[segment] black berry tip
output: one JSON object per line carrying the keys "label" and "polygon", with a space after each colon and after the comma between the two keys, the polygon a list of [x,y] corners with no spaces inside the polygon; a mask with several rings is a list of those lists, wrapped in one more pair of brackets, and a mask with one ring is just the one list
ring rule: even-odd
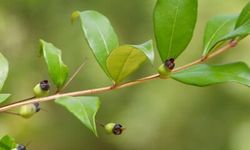
{"label": "black berry tip", "polygon": [[40,82],[40,86],[43,91],[48,91],[50,89],[50,85],[48,81],[49,80],[44,80]]}
{"label": "black berry tip", "polygon": [[167,59],[164,64],[166,68],[170,69],[168,70],[173,70],[175,66],[174,60],[175,62],[174,58],[169,58],[171,59]]}
{"label": "black berry tip", "polygon": [[20,144],[18,144],[17,149],[18,150],[26,150],[26,147],[24,145]]}
{"label": "black berry tip", "polygon": [[113,129],[113,131],[112,129],[113,134],[117,135],[121,135],[124,129],[121,124],[116,124]]}

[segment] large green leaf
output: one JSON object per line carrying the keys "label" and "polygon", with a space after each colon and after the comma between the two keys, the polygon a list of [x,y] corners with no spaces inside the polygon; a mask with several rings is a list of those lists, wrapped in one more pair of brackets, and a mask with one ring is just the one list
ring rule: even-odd
{"label": "large green leaf", "polygon": [[0,53],[0,90],[1,90],[8,75],[8,70],[9,70],[8,66],[8,62],[6,58]]}
{"label": "large green leaf", "polygon": [[7,100],[7,98],[11,95],[9,94],[0,94],[0,104],[6,100]]}
{"label": "large green leaf", "polygon": [[15,140],[15,139],[7,135],[6,135],[2,137],[1,136],[0,143],[0,150],[11,150],[15,148],[16,148],[17,143],[16,145]]}
{"label": "large green leaf", "polygon": [[61,88],[64,84],[68,76],[68,68],[63,62],[61,56],[61,50],[57,48],[52,44],[42,40],[40,40],[41,44],[41,53],[42,53],[44,58],[47,65],[48,71],[51,78],[54,83],[57,87],[57,88]]}
{"label": "large green leaf", "polygon": [[221,38],[222,38],[229,33],[234,30],[238,15],[227,15],[223,16],[217,16],[208,21],[208,23],[207,23],[204,35],[204,46],[203,55],[207,55],[217,44],[221,42]]}
{"label": "large green leaf", "polygon": [[192,37],[197,17],[197,6],[198,4],[197,0],[158,0],[155,7],[154,12],[154,28],[156,39],[156,41],[159,53],[162,60],[163,61],[170,58],[176,58],[182,53],[189,43]]}
{"label": "large green leaf", "polygon": [[250,86],[250,68],[245,64],[241,62],[237,62],[235,63],[220,65],[212,65],[202,64],[196,65],[184,70],[171,74],[171,77],[176,80],[184,83],[187,84],[199,86],[205,86],[219,83],[228,82],[235,82],[248,86]]}
{"label": "large green leaf", "polygon": [[125,45],[117,48],[112,51],[107,60],[107,68],[110,74],[110,75],[115,82],[116,84],[120,82],[138,69],[147,59],[147,58],[144,52],[136,47],[129,45]]}
{"label": "large green leaf", "polygon": [[80,17],[82,29],[85,35],[87,41],[98,62],[107,75],[109,76],[106,66],[106,60],[111,51],[119,45],[118,39],[116,34],[113,29],[109,21],[106,17],[99,13],[95,11],[89,11],[91,10],[87,11],[80,12]]}
{"label": "large green leaf", "polygon": [[247,22],[248,22],[249,19],[250,21],[250,2],[248,2],[246,6],[245,6],[241,12],[241,13],[237,21],[235,28],[237,28],[241,26]]}
{"label": "large green leaf", "polygon": [[100,106],[100,101],[98,97],[95,97],[84,96],[80,97],[64,97],[60,98],[55,101],[56,103],[61,105],[67,108],[67,110],[74,114],[81,122],[97,136],[97,133],[95,119],[96,114]]}

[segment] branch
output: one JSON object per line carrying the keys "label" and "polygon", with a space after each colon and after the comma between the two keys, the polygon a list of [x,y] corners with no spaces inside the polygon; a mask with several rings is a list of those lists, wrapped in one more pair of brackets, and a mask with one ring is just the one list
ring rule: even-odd
{"label": "branch", "polygon": [[[51,101],[61,97],[68,96],[79,96],[107,92],[112,90],[119,89],[132,86],[143,83],[147,81],[153,80],[158,78],[159,76],[159,74],[153,74],[155,75],[148,76],[134,81],[128,82],[118,85],[107,86],[105,87],[93,89],[86,90],[73,92],[65,93],[57,93],[53,95],[46,97],[38,98],[34,98],[29,100],[23,101],[18,101],[5,106],[0,107],[0,112],[4,112],[11,109],[22,106],[28,104],[39,102],[39,103],[47,101]],[[211,53],[204,57],[200,58],[195,61],[185,65],[172,70],[172,72],[177,72],[185,69],[189,67],[194,65],[199,64],[212,58],[230,49],[231,48],[235,47],[238,42],[237,40],[232,40],[234,41],[231,41],[227,44],[221,48]]]}

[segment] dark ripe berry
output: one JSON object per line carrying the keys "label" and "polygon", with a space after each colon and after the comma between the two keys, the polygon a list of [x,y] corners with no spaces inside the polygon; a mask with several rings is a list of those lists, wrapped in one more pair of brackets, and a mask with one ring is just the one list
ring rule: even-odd
{"label": "dark ripe berry", "polygon": [[114,133],[112,134],[118,135],[122,134],[123,130],[123,129],[122,125],[118,124],[114,124],[116,125],[114,126],[112,132]]}
{"label": "dark ripe berry", "polygon": [[174,60],[175,62],[174,58],[169,58],[171,59],[167,59],[164,63],[165,67],[169,69],[170,70],[174,69],[175,65]]}
{"label": "dark ripe berry", "polygon": [[17,148],[15,149],[20,150],[26,150],[26,147],[23,145],[22,144],[18,144]]}
{"label": "dark ripe berry", "polygon": [[48,91],[50,89],[50,85],[48,81],[49,80],[44,80],[40,82],[40,88],[44,91]]}

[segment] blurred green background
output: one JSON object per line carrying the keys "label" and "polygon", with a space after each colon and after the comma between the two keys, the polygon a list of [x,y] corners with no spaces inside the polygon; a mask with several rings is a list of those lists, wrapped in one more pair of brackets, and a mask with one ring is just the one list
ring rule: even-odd
{"label": "blurred green background", "polygon": [[[121,136],[107,135],[102,128],[98,126],[99,138],[97,138],[74,117],[61,107],[56,105],[52,102],[42,103],[42,108],[46,110],[27,120],[14,116],[0,114],[0,135],[9,134],[15,137],[19,143],[29,143],[28,150],[80,150],[84,149],[89,150],[152,150],[156,149],[163,150],[250,150],[250,95],[249,88],[232,83],[216,85],[202,88],[185,85],[171,80],[156,80],[132,87],[99,94],[102,101],[102,106],[97,116],[97,120],[104,123],[111,122],[119,122],[128,128]],[[73,25],[69,22],[71,13],[75,10],[84,10],[91,9],[99,11],[109,18],[120,39],[120,44],[139,44],[153,37],[152,12],[156,0],[133,0],[128,1],[122,0],[0,0],[0,51],[9,59],[10,69],[9,76],[2,92],[13,94],[8,102],[32,96],[32,88],[39,81],[48,78],[46,67],[42,59],[38,57],[38,38],[51,42],[62,50],[64,62],[68,65],[72,73],[82,62],[85,58],[89,59],[86,66],[65,91],[73,91],[99,87],[111,84],[97,63],[83,38],[79,22]],[[205,25],[209,18],[218,14],[238,13],[249,0],[199,0],[199,15],[194,37],[188,48],[177,61],[178,67],[201,56],[202,50],[202,38]],[[246,38],[235,48],[221,56],[210,61],[217,64],[238,61],[244,61],[250,65],[250,38]],[[156,61],[154,66],[147,64],[128,80],[131,80],[155,73],[160,63],[159,55],[156,55]]]}

